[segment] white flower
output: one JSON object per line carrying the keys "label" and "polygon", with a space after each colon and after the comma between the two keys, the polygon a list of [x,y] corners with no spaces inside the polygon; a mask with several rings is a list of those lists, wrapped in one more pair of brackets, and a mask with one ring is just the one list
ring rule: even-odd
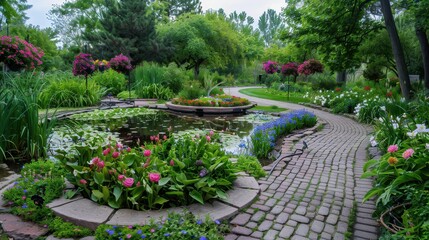
{"label": "white flower", "polygon": [[380,106],[380,108],[382,111],[386,111],[386,107],[384,106]]}
{"label": "white flower", "polygon": [[425,132],[427,130],[425,124],[416,124],[416,128],[417,127],[415,131],[420,132]]}
{"label": "white flower", "polygon": [[396,129],[399,127],[398,123],[392,123],[393,128]]}
{"label": "white flower", "polygon": [[407,136],[411,138],[415,138],[418,132],[416,131],[412,131],[414,132],[407,132]]}
{"label": "white flower", "polygon": [[429,143],[426,143],[426,149],[429,150]]}

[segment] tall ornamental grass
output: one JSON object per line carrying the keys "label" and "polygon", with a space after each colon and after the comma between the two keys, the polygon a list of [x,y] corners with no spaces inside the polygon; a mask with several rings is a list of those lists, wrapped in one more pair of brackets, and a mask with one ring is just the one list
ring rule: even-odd
{"label": "tall ornamental grass", "polygon": [[47,150],[48,139],[56,122],[55,119],[48,119],[47,113],[44,118],[39,117],[39,106],[37,103],[39,94],[43,86],[38,76],[35,77],[30,74],[22,74],[24,75],[8,76],[4,80],[0,97],[0,161],[4,161],[6,158],[19,159],[35,159],[46,156]]}

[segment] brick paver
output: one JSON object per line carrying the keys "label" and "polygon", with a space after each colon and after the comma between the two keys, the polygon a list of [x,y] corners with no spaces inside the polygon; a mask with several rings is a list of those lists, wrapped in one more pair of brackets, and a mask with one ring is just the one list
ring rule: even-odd
{"label": "brick paver", "polygon": [[[256,98],[243,95],[238,92],[238,88],[232,88],[225,91],[236,96],[242,96],[261,105],[275,105],[289,109],[305,109],[317,115],[318,119],[326,123],[322,130],[311,135],[304,133],[301,141],[305,140],[309,147],[301,156],[288,159],[288,163],[280,163],[272,174],[258,181],[261,187],[261,197],[245,211],[252,216],[236,218],[233,224],[236,228],[240,226],[256,232],[263,232],[261,239],[271,239],[275,236],[279,239],[344,239],[347,231],[350,215],[355,202],[357,206],[356,223],[354,227],[352,239],[356,238],[365,239],[378,239],[378,223],[370,217],[375,208],[373,201],[362,202],[363,196],[371,187],[371,179],[361,179],[363,166],[366,160],[366,149],[371,128],[346,117],[332,114],[327,112],[298,105]],[[282,152],[283,156],[294,150],[290,148],[292,142],[286,140]],[[257,228],[248,228],[252,220],[260,223]],[[246,236],[240,236],[236,230],[239,239],[250,239],[241,237],[256,236],[246,232]],[[269,165],[267,169],[272,169]],[[248,219],[245,223],[244,219]]]}

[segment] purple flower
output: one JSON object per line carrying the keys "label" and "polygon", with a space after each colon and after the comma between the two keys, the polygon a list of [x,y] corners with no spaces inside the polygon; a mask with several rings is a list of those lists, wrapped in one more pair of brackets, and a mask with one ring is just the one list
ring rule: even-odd
{"label": "purple flower", "polygon": [[205,177],[206,176],[208,172],[207,169],[205,169],[205,168],[201,170],[199,174],[200,177]]}
{"label": "purple flower", "polygon": [[86,77],[90,74],[92,74],[95,70],[95,65],[91,55],[89,54],[84,53],[80,53],[80,54],[76,56],[74,61],[73,64],[73,73],[75,76],[82,75]]}
{"label": "purple flower", "polygon": [[113,235],[114,234],[114,230],[108,229],[106,231],[109,235]]}
{"label": "purple flower", "polygon": [[126,74],[130,72],[132,69],[132,67],[130,59],[122,54],[120,54],[116,56],[109,61],[109,65],[110,65],[112,69],[118,72]]}
{"label": "purple flower", "polygon": [[201,225],[203,223],[201,219],[198,219],[196,223],[199,225]]}
{"label": "purple flower", "polygon": [[208,240],[208,238],[204,236],[202,236],[198,239],[201,240]]}
{"label": "purple flower", "polygon": [[181,230],[181,234],[185,235],[186,233],[187,235],[187,231],[185,230]]}
{"label": "purple flower", "polygon": [[213,221],[216,223],[214,224],[220,225],[222,223],[218,220]]}

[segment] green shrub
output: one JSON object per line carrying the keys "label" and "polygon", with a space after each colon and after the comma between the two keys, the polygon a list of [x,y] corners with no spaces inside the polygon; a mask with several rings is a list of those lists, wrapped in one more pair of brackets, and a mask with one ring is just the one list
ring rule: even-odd
{"label": "green shrub", "polygon": [[169,100],[174,97],[174,93],[167,87],[165,87],[159,84],[149,84],[151,85],[143,86],[139,86],[136,90],[135,88],[136,95],[140,98],[152,98],[165,100]]}
{"label": "green shrub", "polygon": [[176,94],[180,92],[183,88],[183,83],[189,80],[190,79],[185,69],[179,67],[174,63],[170,63],[166,69],[165,67],[162,84],[163,85],[169,88]]}
{"label": "green shrub", "polygon": [[205,92],[200,83],[198,82],[200,81],[190,81],[185,84],[185,88],[179,93],[179,97],[185,99],[189,100],[196,99],[202,96],[205,96]]}
{"label": "green shrub", "polygon": [[121,100],[126,100],[130,98],[130,99],[134,99],[138,98],[138,97],[134,90],[130,91],[123,91],[117,94],[117,98]]}
{"label": "green shrub", "polygon": [[266,173],[258,159],[255,157],[244,155],[240,155],[238,159],[236,164],[238,169],[239,169],[258,179],[266,176]]}
{"label": "green shrub", "polygon": [[71,79],[54,81],[49,84],[41,93],[39,100],[40,106],[43,108],[68,107],[82,107],[98,105],[102,97],[105,93],[105,89],[96,84],[94,81],[88,81],[88,89],[86,89],[85,82],[84,80],[76,78]]}
{"label": "green shrub", "polygon": [[152,84],[161,84],[164,80],[164,74],[166,70],[161,66],[160,67],[157,63],[145,62],[144,63],[140,65],[135,68],[131,75],[132,79],[132,82],[135,88],[140,88],[138,87],[146,86]]}
{"label": "green shrub", "polygon": [[312,83],[312,86],[313,90],[322,90],[320,89],[329,90],[334,90],[338,85],[335,78],[331,74],[327,73],[319,73],[312,75],[308,76],[308,81]]}
{"label": "green shrub", "polygon": [[94,74],[92,75],[91,79],[97,84],[102,87],[106,88],[106,93],[115,96],[119,93],[124,90],[127,84],[127,81],[125,75],[116,71],[112,69],[109,69],[102,72],[98,71]]}

